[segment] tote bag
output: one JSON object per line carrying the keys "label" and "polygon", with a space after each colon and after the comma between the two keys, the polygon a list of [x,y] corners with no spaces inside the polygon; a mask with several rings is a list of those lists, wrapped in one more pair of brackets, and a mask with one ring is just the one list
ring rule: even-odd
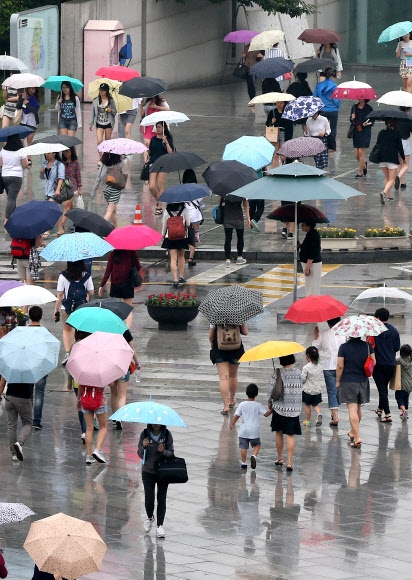
{"label": "tote bag", "polygon": [[274,126],[270,126],[265,128],[265,135],[266,139],[272,143],[274,143],[278,142],[279,128]]}
{"label": "tote bag", "polygon": [[395,368],[394,374],[390,381],[389,388],[394,391],[401,390],[401,365],[397,364]]}
{"label": "tote bag", "polygon": [[249,73],[249,67],[245,64],[245,60],[242,58],[236,66],[233,72],[233,76],[244,80],[248,77]]}

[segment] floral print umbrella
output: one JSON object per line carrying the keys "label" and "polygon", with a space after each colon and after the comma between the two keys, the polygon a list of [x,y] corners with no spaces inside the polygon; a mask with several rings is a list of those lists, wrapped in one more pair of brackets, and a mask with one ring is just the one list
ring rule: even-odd
{"label": "floral print umbrella", "polygon": [[314,115],[321,110],[325,106],[323,102],[320,98],[311,96],[302,96],[304,97],[299,97],[295,100],[288,103],[285,108],[282,117],[288,119],[292,121],[296,121],[301,119],[305,119]]}
{"label": "floral print umbrella", "polygon": [[361,315],[354,315],[343,319],[332,328],[335,334],[349,338],[361,338],[367,336],[378,336],[383,332],[387,331],[387,327],[378,319],[373,316]]}

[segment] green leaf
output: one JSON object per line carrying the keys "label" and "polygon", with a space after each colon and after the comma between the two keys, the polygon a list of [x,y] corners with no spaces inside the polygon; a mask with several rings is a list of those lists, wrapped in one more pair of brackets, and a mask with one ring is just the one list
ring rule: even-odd
{"label": "green leaf", "polygon": [[[292,17],[298,17],[304,15],[312,14],[316,12],[316,6],[300,0],[244,0],[238,3],[242,6],[250,7],[254,4],[260,7],[269,14],[273,14],[277,13],[286,14]],[[221,4],[226,0],[208,0],[213,4]],[[177,0],[175,1],[181,4],[186,4],[186,0]],[[163,1],[161,0],[156,0],[156,2]]]}

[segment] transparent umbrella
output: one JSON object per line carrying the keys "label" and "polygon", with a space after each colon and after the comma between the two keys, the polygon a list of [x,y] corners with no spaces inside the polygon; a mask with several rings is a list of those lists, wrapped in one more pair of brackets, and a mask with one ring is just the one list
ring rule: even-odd
{"label": "transparent umbrella", "polygon": [[387,308],[391,315],[402,315],[410,313],[412,305],[412,295],[395,287],[389,287],[385,285],[375,288],[370,288],[364,291],[350,304],[350,308],[366,314],[374,314],[378,308]]}

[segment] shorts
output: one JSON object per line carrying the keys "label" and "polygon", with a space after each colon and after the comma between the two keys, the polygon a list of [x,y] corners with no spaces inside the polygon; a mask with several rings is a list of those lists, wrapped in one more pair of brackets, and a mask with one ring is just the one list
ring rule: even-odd
{"label": "shorts", "polygon": [[20,123],[20,125],[27,128],[28,129],[32,130],[34,133],[37,129],[37,126],[27,125],[29,124]]}
{"label": "shorts", "polygon": [[402,139],[402,142],[405,156],[407,155],[411,155],[412,149],[410,141],[410,139]]}
{"label": "shorts", "polygon": [[249,447],[249,443],[252,448],[256,446],[260,446],[261,444],[260,437],[259,437],[252,439],[247,438],[239,437],[239,448],[242,449],[248,449]]}
{"label": "shorts", "polygon": [[98,123],[96,123],[96,128],[99,128],[104,130],[108,129],[112,129],[113,128],[111,124],[106,125],[102,125]]}
{"label": "shorts", "polygon": [[17,269],[20,280],[32,280],[31,274],[29,268],[29,259],[27,258],[18,258],[17,260],[16,258],[17,265]]}
{"label": "shorts", "polygon": [[98,415],[100,414],[107,413],[107,400],[103,405],[96,410],[94,411],[82,409],[83,413],[86,414],[94,414]]}
{"label": "shorts", "polygon": [[370,402],[370,384],[368,379],[364,381],[356,382],[345,382],[341,383],[337,389],[338,399],[340,404],[345,403],[365,404]]}
{"label": "shorts", "polygon": [[163,241],[161,246],[163,249],[172,250],[180,250],[185,249],[185,250],[189,249],[189,243],[188,238],[186,238],[179,240],[168,240],[170,239],[165,237]]}
{"label": "shorts", "polygon": [[395,390],[395,398],[397,402],[399,410],[401,406],[404,406],[406,410],[407,408],[408,410],[409,397],[409,393],[405,391],[401,390],[397,390],[396,392]]}
{"label": "shorts", "polygon": [[60,310],[62,322],[65,323],[66,323],[70,315],[71,314],[68,314],[64,308]]}
{"label": "shorts", "polygon": [[130,378],[130,370],[128,370],[126,374],[122,377],[121,377],[117,380],[125,382],[129,382]]}
{"label": "shorts", "polygon": [[322,401],[322,397],[321,393],[316,394],[312,395],[303,391],[302,394],[302,402],[306,405],[314,406],[319,405]]}
{"label": "shorts", "polygon": [[77,119],[65,119],[60,117],[58,125],[58,129],[64,129],[72,131],[77,131],[78,127]]}
{"label": "shorts", "polygon": [[398,168],[398,164],[387,162],[380,162],[379,165],[381,168],[396,169]]}
{"label": "shorts", "polygon": [[135,120],[137,115],[138,109],[133,109],[120,114],[120,119],[122,124],[125,125],[129,123],[133,124]]}
{"label": "shorts", "polygon": [[412,76],[412,67],[410,66],[406,66],[406,59],[401,59],[399,73],[402,78],[407,78],[411,76]]}

